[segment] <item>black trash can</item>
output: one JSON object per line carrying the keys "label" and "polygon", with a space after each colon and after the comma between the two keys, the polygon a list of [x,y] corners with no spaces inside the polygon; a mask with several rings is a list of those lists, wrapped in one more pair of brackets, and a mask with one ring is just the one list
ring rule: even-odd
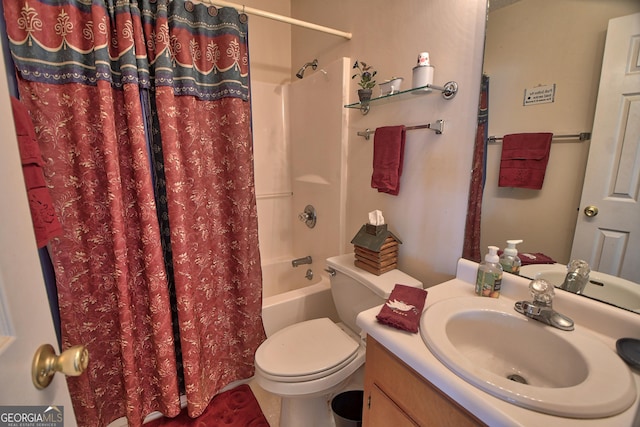
{"label": "black trash can", "polygon": [[360,427],[362,426],[363,390],[350,390],[337,395],[332,399],[331,404],[336,427]]}

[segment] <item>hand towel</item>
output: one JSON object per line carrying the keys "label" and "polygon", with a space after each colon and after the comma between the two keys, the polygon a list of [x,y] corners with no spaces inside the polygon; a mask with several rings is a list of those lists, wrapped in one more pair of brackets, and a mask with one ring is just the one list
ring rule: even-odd
{"label": "hand towel", "polygon": [[42,169],[43,163],[33,124],[26,108],[17,98],[12,97],[11,101],[23,172],[37,245],[40,248],[46,246],[50,239],[62,234],[62,228],[56,216],[50,194],[46,185]]}
{"label": "hand towel", "polygon": [[551,142],[553,133],[521,133],[505,135],[503,139],[502,152],[499,177],[499,187],[512,187],[534,189],[541,189],[543,184],[544,178],[549,157]]}
{"label": "hand towel", "polygon": [[377,128],[374,134],[373,172],[371,182],[371,187],[378,189],[379,192],[383,192],[398,196],[400,184],[400,177],[402,173],[403,165],[404,148],[406,131],[404,125]]}
{"label": "hand towel", "polygon": [[557,262],[550,257],[542,253],[519,253],[518,256],[521,260],[522,265],[541,264],[554,264]]}
{"label": "hand towel", "polygon": [[389,297],[379,313],[376,317],[379,322],[399,329],[415,333],[418,332],[419,321],[424,307],[427,295],[427,291],[423,289],[400,284],[396,284]]}

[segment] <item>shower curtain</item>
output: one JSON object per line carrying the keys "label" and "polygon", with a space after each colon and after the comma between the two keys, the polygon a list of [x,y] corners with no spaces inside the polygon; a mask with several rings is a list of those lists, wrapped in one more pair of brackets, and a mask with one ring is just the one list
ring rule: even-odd
{"label": "shower curtain", "polygon": [[180,363],[189,414],[194,417],[202,413],[211,398],[227,383],[252,376],[254,352],[265,336],[261,318],[261,278],[251,142],[246,17],[229,8],[218,9],[180,0],[83,1],[3,0],[10,48],[15,63],[21,101],[28,107],[34,123],[45,162],[44,171],[64,233],[49,244],[58,287],[63,347],[84,343],[91,354],[87,372],[68,381],[77,419],[82,426],[103,426],[125,414],[131,426],[140,425],[146,415],[156,410],[173,417],[180,412]]}
{"label": "shower curtain", "polygon": [[473,163],[470,184],[468,203],[468,209],[466,218],[465,233],[462,257],[477,262],[481,262],[481,250],[480,246],[482,202],[486,173],[486,151],[488,126],[489,76],[483,74],[481,80],[481,86],[478,113],[478,122],[474,150]]}

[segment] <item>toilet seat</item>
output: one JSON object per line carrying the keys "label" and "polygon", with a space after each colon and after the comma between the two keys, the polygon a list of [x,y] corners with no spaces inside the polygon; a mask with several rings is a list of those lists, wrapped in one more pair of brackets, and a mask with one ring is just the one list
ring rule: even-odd
{"label": "toilet seat", "polygon": [[256,367],[265,378],[276,381],[285,382],[293,382],[308,381],[327,376],[341,369],[355,359],[360,344],[353,339],[329,318],[319,318],[310,320],[292,325],[277,332],[266,340],[257,350],[255,355]]}

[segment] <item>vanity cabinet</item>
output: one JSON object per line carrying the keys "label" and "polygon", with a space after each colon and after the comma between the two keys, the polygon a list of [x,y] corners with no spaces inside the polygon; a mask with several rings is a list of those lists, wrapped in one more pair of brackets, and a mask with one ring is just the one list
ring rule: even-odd
{"label": "vanity cabinet", "polygon": [[460,427],[485,425],[479,420],[400,360],[372,337],[368,335],[366,356],[363,413],[363,427],[402,427],[453,426]]}

